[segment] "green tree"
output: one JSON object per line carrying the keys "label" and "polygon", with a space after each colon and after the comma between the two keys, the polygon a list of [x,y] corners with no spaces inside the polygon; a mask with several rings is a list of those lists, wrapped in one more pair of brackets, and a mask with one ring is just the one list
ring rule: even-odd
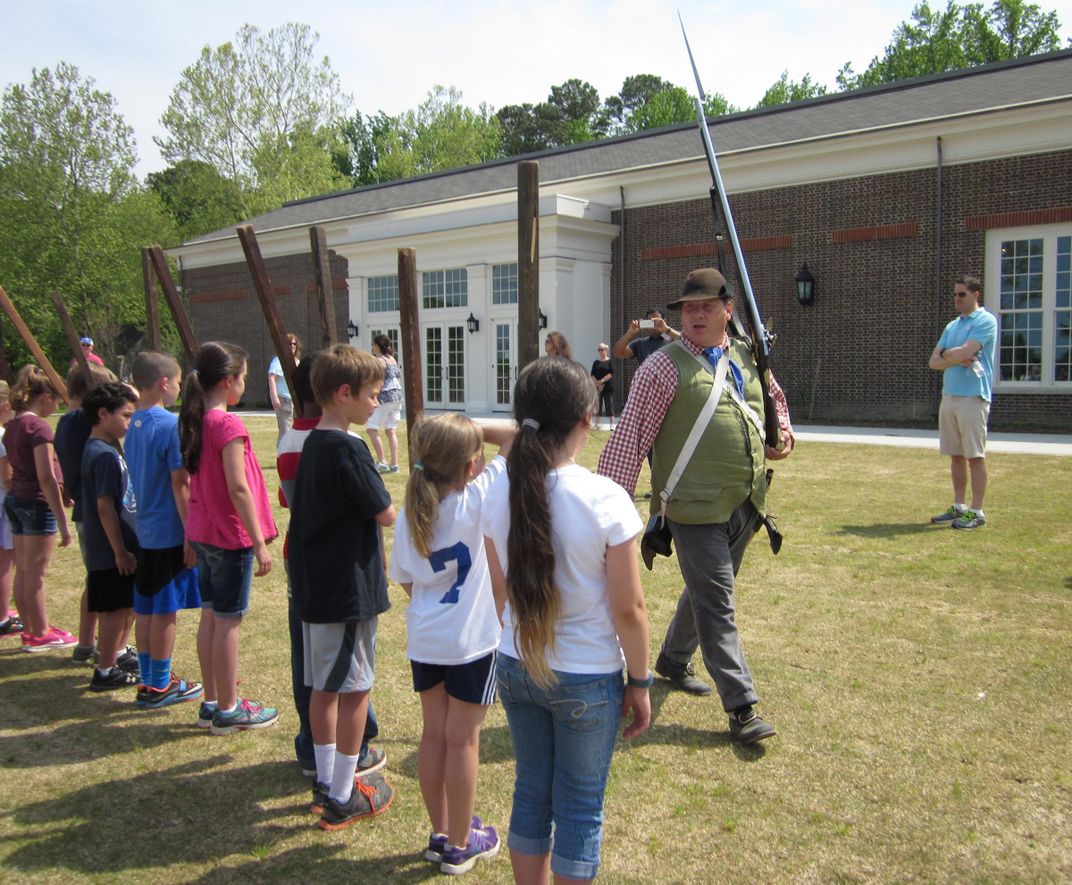
{"label": "green tree", "polygon": [[827,93],[826,86],[812,81],[810,74],[806,74],[801,81],[797,82],[789,80],[787,71],[783,71],[780,77],[765,93],[756,106],[758,108],[777,106],[820,96]]}
{"label": "green tree", "polygon": [[237,183],[223,177],[215,167],[203,161],[181,160],[163,171],[149,174],[145,182],[158,196],[175,221],[181,239],[185,241],[235,223],[242,218],[242,196]]}
{"label": "green tree", "polygon": [[[197,160],[214,165],[223,177],[239,184],[248,205],[313,195],[333,176],[332,152],[339,148],[338,123],[350,103],[327,56],[317,61],[314,52],[319,36],[305,24],[289,23],[263,32],[251,25],[242,26],[234,43],[203,47],[199,59],[184,70],[161,120],[169,136],[156,140],[166,161]],[[312,148],[329,148],[320,161],[309,152]],[[279,159],[274,155],[280,150],[289,156]]]}
{"label": "green tree", "polygon": [[[173,243],[176,233],[156,194],[139,188],[132,171],[137,158],[132,130],[124,122],[111,95],[95,88],[94,80],[81,77],[77,68],[62,62],[53,69],[34,70],[29,84],[16,84],[5,90],[0,107],[0,281],[16,301],[28,325],[59,365],[66,366],[68,348],[50,299],[52,289],[61,292],[76,325],[93,335],[105,356],[114,350],[119,321],[145,324],[139,247],[150,242]],[[16,358],[24,358],[26,353],[16,346]]]}
{"label": "green tree", "polygon": [[671,85],[657,92],[646,101],[636,106],[627,117],[626,131],[639,131],[677,124],[696,121],[695,100],[684,88]]}
{"label": "green tree", "polygon": [[944,10],[933,10],[925,0],[913,9],[910,21],[902,22],[895,30],[882,58],[876,56],[862,74],[856,74],[849,63],[836,75],[839,88],[850,89],[886,83],[1059,49],[1059,22],[1055,12],[1043,13],[1037,5],[1024,3],[1020,0],[996,0],[987,12],[979,2],[961,6],[954,0],[950,0]]}
{"label": "green tree", "polygon": [[673,87],[672,83],[652,74],[639,74],[626,77],[619,93],[606,99],[604,103],[605,111],[615,132],[626,132],[655,127],[630,124],[631,116],[647,104],[658,94]]}

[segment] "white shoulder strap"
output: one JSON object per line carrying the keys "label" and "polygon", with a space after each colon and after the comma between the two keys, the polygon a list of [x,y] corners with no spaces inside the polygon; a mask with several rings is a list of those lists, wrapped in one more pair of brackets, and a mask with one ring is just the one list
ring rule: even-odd
{"label": "white shoulder strap", "polygon": [[[723,352],[714,372],[714,381],[710,393],[691,430],[682,448],[660,497],[662,503],[661,516],[665,519],[667,504],[713,415],[720,399],[725,385],[729,361],[728,352]],[[707,370],[711,367],[703,356],[695,356]]]}

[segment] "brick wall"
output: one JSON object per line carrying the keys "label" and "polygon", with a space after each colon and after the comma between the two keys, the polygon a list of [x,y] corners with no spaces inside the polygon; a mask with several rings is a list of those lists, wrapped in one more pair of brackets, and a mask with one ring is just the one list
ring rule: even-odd
{"label": "brick wall", "polygon": [[[248,377],[244,405],[264,404],[268,402],[267,369],[275,351],[247,265],[241,262],[183,271],[181,284],[190,306],[191,321],[197,341],[224,340],[241,345],[249,352]],[[307,353],[319,348],[322,336],[316,289],[316,273],[312,255],[304,253],[267,259],[264,264],[275,290],[277,303],[285,328],[299,337]],[[345,342],[348,316],[347,260],[329,251],[338,339]]]}
{"label": "brick wall", "polygon": [[[736,195],[731,203],[752,283],[765,321],[778,335],[771,363],[786,392],[795,421],[934,425],[940,392],[940,376],[925,365],[942,328],[954,315],[950,293],[954,277],[961,272],[984,274],[985,229],[996,224],[1044,223],[1064,219],[1072,206],[1072,151],[944,167],[943,172],[941,282],[936,285],[937,173],[932,169],[836,181]],[[665,309],[690,270],[714,261],[713,225],[709,200],[629,209],[626,191],[623,313],[619,243],[614,246],[611,288],[613,336],[652,305]],[[1067,431],[1072,427],[1072,395],[996,395],[991,415],[991,428]],[[803,308],[796,301],[794,277],[804,261],[816,278],[815,306]],[[636,364],[630,361],[617,376],[630,378]],[[726,270],[732,270],[731,251],[726,243]],[[679,324],[679,314],[669,314],[671,325]]]}

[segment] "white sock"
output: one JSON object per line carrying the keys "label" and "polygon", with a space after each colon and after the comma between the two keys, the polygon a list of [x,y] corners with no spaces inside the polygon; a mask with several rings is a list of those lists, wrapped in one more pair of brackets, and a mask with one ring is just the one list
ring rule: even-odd
{"label": "white sock", "polygon": [[112,671],[112,667],[104,668],[97,667],[96,671],[99,677],[104,678],[108,677]]}
{"label": "white sock", "polygon": [[354,788],[354,778],[356,771],[358,755],[348,755],[336,752],[334,770],[332,776],[329,797],[340,804],[345,802],[349,799]]}
{"label": "white sock", "polygon": [[956,502],[952,505],[957,511],[962,513],[967,509],[965,504]]}
{"label": "white sock", "polygon": [[332,782],[336,753],[336,745],[332,743],[327,745],[314,744],[314,756],[318,782],[330,786]]}

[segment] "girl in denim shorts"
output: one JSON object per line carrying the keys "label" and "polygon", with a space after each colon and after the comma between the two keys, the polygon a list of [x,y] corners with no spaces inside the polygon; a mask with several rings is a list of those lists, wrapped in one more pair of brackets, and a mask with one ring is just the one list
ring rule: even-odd
{"label": "girl in denim shorts", "polygon": [[26,628],[22,634],[22,647],[27,653],[73,646],[77,640],[71,633],[49,624],[46,605],[45,579],[58,532],[61,546],[68,546],[71,537],[54,466],[53,432],[46,419],[55,412],[61,395],[44,372],[34,365],[27,365],[20,371],[12,392],[12,400],[16,413],[4,430],[7,458],[12,470],[11,483],[4,505],[13,536],[15,555],[14,597]]}
{"label": "girl in denim shorts", "polygon": [[264,481],[244,423],[226,409],[239,403],[246,386],[247,351],[236,345],[220,342],[206,342],[194,353],[194,369],[185,379],[180,417],[180,445],[184,464],[191,477],[186,527],[187,537],[196,552],[202,608],[197,644],[205,693],[197,724],[218,735],[270,726],[278,719],[278,710],[237,696],[238,646],[242,618],[248,608],[252,577],[267,575],[273,564],[267,545],[277,534]]}
{"label": "girl in denim shorts", "polygon": [[639,577],[635,540],[643,525],[630,496],[619,486],[573,462],[587,440],[598,397],[589,372],[570,360],[553,358],[531,362],[520,374],[514,393],[515,415],[520,427],[507,460],[509,471],[490,488],[482,516],[489,569],[497,603],[502,607],[503,629],[497,664],[498,691],[514,743],[515,785],[508,841],[516,881],[548,881],[550,875],[585,880],[596,877],[600,860],[604,793],[620,717],[633,711],[623,737],[641,735],[650,723],[647,615]]}

